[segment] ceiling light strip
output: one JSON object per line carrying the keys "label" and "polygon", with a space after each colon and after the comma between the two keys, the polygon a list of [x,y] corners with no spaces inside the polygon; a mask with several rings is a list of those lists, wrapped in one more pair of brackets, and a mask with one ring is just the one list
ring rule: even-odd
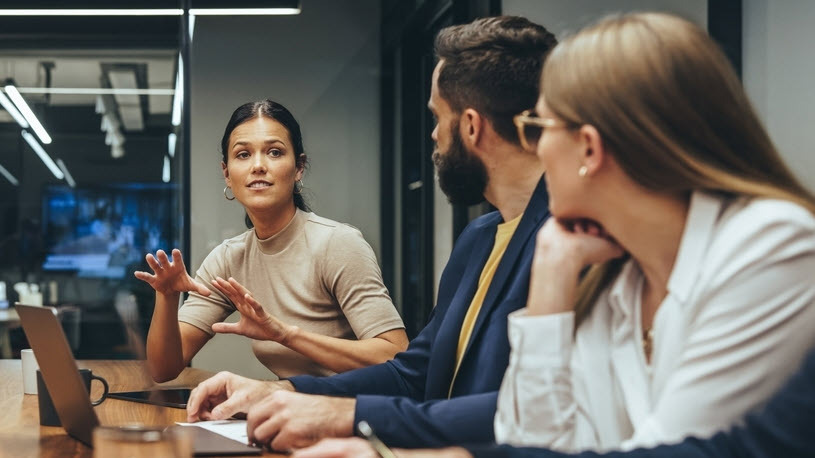
{"label": "ceiling light strip", "polygon": [[301,13],[301,8],[192,8],[189,10],[191,15],[274,15],[296,15]]}
{"label": "ceiling light strip", "polygon": [[43,144],[50,144],[52,140],[29,106],[13,84],[5,86],[5,91],[28,122]]}
{"label": "ceiling light strip", "polygon": [[171,179],[171,168],[170,161],[169,157],[165,156],[164,155],[164,159],[162,173],[162,181],[165,183],[169,183]]}
{"label": "ceiling light strip", "polygon": [[52,159],[32,135],[26,131],[22,131],[22,135],[25,140],[57,179],[63,179],[64,175],[60,168],[56,165]]}
{"label": "ceiling light strip", "polygon": [[17,90],[22,94],[48,94],[71,95],[136,95],[159,96],[171,96],[175,94],[175,89],[126,89],[104,88],[60,88],[28,87],[18,87]]}
{"label": "ceiling light strip", "polygon": [[180,16],[184,14],[182,9],[67,9],[0,9],[0,16]]}
{"label": "ceiling light strip", "polygon": [[57,159],[57,164],[60,169],[64,174],[66,182],[68,183],[71,188],[75,188],[76,184],[72,176],[68,170],[67,167],[61,159]]}
{"label": "ceiling light strip", "polygon": [[29,125],[24,116],[20,113],[12,102],[6,96],[3,92],[0,92],[0,104],[5,110],[9,112],[12,117],[22,128],[28,128]]}
{"label": "ceiling light strip", "polygon": [[0,166],[0,175],[3,175],[12,185],[17,186],[19,185],[19,181],[6,169],[1,165]]}
{"label": "ceiling light strip", "polygon": [[171,124],[174,126],[180,126],[182,118],[183,93],[184,89],[183,82],[183,60],[181,54],[179,54],[177,68],[175,86],[176,91],[175,91],[172,105]]}
{"label": "ceiling light strip", "polygon": [[[181,16],[185,13],[183,9],[67,9],[38,9],[0,9],[0,16],[29,16],[33,17],[42,16]],[[190,8],[190,15],[219,15],[223,16],[236,15],[296,15],[301,13],[301,8]]]}

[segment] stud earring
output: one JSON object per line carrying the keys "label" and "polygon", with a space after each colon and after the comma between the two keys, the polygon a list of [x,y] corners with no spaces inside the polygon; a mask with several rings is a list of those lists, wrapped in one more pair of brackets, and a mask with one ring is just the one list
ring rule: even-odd
{"label": "stud earring", "polygon": [[581,177],[585,177],[587,174],[588,170],[587,166],[584,165],[580,167],[578,171],[578,175]]}

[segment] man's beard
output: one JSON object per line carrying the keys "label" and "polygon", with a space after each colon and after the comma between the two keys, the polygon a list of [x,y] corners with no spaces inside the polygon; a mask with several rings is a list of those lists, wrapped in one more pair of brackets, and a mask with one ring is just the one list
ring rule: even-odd
{"label": "man's beard", "polygon": [[443,154],[436,148],[432,156],[441,189],[446,195],[451,204],[468,206],[478,204],[485,201],[484,193],[488,180],[486,168],[483,162],[477,157],[466,149],[457,127],[459,123],[454,123],[451,132],[451,142],[447,152]]}

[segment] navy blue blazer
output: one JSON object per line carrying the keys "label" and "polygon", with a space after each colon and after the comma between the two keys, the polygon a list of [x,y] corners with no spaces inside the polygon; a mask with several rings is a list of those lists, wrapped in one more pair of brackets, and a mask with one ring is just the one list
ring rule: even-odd
{"label": "navy blue blazer", "polygon": [[525,448],[514,448],[507,446],[488,448],[471,448],[470,453],[479,458],[509,457],[514,458],[726,458],[748,457],[755,458],[794,458],[815,457],[815,349],[809,353],[802,367],[768,403],[763,410],[747,417],[745,423],[726,432],[719,433],[708,439],[690,438],[676,445],[664,445],[650,449],[639,449],[628,452],[614,452],[603,454],[588,452],[572,455],[558,453],[543,449]]}
{"label": "navy blue blazer", "polygon": [[366,420],[381,439],[390,445],[402,447],[432,447],[460,443],[494,442],[493,420],[496,409],[498,391],[507,366],[510,350],[507,334],[507,314],[525,306],[528,294],[529,276],[536,234],[549,215],[545,183],[541,178],[497,268],[476,321],[449,399],[448,392],[452,380],[461,325],[475,292],[482,269],[493,247],[496,228],[503,220],[498,211],[483,215],[469,224],[458,238],[440,280],[437,302],[426,326],[405,350],[389,362],[328,377],[298,376],[290,379],[298,392],[356,397],[355,422]]}

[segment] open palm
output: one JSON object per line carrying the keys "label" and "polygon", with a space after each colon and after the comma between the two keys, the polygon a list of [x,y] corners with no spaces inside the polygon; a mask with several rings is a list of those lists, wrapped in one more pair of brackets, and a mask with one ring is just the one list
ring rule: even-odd
{"label": "open palm", "polygon": [[279,342],[283,342],[294,328],[286,325],[266,311],[244,286],[231,277],[227,280],[218,277],[211,282],[213,286],[226,295],[235,306],[241,316],[238,323],[217,323],[212,326],[213,331],[220,333],[229,333],[242,335],[257,340],[267,340]]}
{"label": "open palm", "polygon": [[153,270],[153,274],[137,270],[134,274],[137,278],[146,282],[159,294],[169,295],[184,292],[196,292],[205,296],[209,296],[211,292],[206,286],[194,280],[187,272],[180,250],[174,249],[172,252],[172,262],[168,257],[166,253],[162,250],[157,251],[156,255],[150,254],[146,254],[146,260],[151,269]]}

